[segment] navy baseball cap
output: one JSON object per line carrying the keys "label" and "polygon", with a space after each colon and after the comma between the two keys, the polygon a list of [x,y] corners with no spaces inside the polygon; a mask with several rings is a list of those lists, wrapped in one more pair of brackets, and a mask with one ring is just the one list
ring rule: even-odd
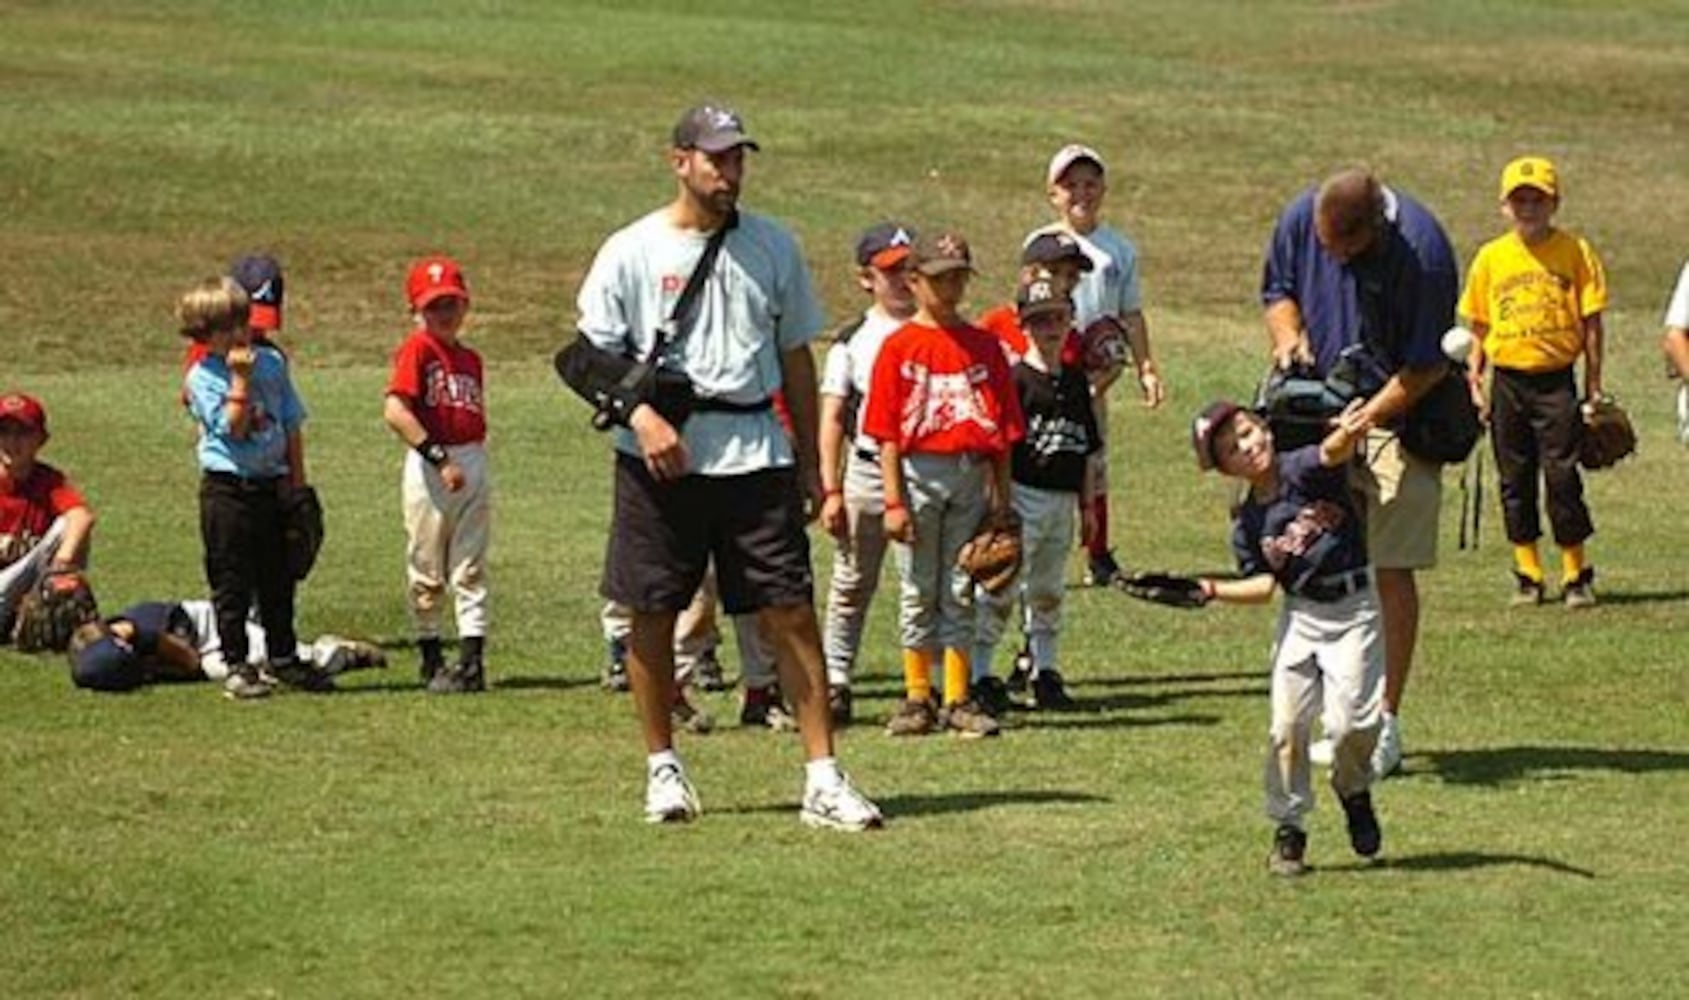
{"label": "navy baseball cap", "polygon": [[1063,232],[1046,232],[1036,236],[1024,246],[1022,256],[1022,265],[1048,265],[1071,261],[1075,262],[1081,272],[1093,271],[1094,264],[1078,241],[1071,234]]}
{"label": "navy baseball cap", "polygon": [[1053,277],[1049,272],[1040,270],[1028,280],[1021,283],[1017,295],[1017,314],[1023,321],[1039,315],[1071,311],[1072,305],[1070,297],[1057,291]]}
{"label": "navy baseball cap", "polygon": [[1199,468],[1205,471],[1214,469],[1219,465],[1214,445],[1219,432],[1230,423],[1244,408],[1228,400],[1219,400],[1208,404],[1192,422],[1191,437]]}
{"label": "navy baseball cap", "polygon": [[284,291],[284,279],[280,264],[274,257],[267,254],[253,254],[239,257],[231,266],[229,276],[245,290],[250,301],[249,326],[267,331],[279,329],[282,324],[282,310]]}
{"label": "navy baseball cap", "polygon": [[672,143],[676,149],[697,149],[707,153],[720,153],[742,145],[756,151],[761,147],[745,132],[742,120],[737,113],[723,104],[707,102],[686,110],[674,127]]}
{"label": "navy baseball cap", "polygon": [[134,649],[109,633],[99,639],[71,652],[71,670],[73,682],[79,687],[93,690],[117,692],[134,690],[146,682],[146,674]]}
{"label": "navy baseball cap", "polygon": [[855,245],[855,260],[860,267],[872,266],[879,269],[892,268],[909,257],[915,234],[913,229],[896,222],[888,221],[874,226],[864,232]]}

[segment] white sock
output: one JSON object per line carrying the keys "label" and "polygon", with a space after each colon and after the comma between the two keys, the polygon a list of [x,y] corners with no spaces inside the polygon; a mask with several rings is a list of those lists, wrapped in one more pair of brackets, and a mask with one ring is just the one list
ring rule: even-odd
{"label": "white sock", "polygon": [[665,766],[672,766],[684,770],[679,757],[674,750],[670,748],[656,753],[649,754],[647,762],[649,776],[655,776],[658,770]]}
{"label": "white sock", "polygon": [[806,777],[806,789],[825,789],[835,787],[843,780],[835,757],[827,756],[807,761],[805,765]]}
{"label": "white sock", "polygon": [[1035,673],[1041,673],[1056,668],[1056,655],[1057,637],[1055,633],[1038,632],[1029,636],[1029,645]]}

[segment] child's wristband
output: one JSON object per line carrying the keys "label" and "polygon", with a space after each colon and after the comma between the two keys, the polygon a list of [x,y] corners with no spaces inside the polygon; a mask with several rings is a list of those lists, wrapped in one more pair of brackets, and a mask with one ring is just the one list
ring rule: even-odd
{"label": "child's wristband", "polygon": [[887,498],[884,503],[884,509],[888,512],[904,509],[904,505],[900,500]]}
{"label": "child's wristband", "polygon": [[823,488],[823,497],[842,496],[842,489],[838,488]]}
{"label": "child's wristband", "polygon": [[445,446],[431,438],[425,438],[423,441],[414,446],[414,450],[426,461],[437,467],[443,464],[449,457]]}
{"label": "child's wristband", "polygon": [[233,404],[245,404],[249,397],[245,394],[237,394],[231,393],[226,396],[226,402]]}

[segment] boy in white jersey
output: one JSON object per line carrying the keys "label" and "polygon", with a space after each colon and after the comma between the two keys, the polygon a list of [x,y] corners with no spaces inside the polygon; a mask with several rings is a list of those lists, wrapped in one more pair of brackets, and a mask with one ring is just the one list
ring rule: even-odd
{"label": "boy in white jersey", "polygon": [[[1076,328],[1085,333],[1098,323],[1115,323],[1126,336],[1145,405],[1159,408],[1165,397],[1165,387],[1152,354],[1141,301],[1136,248],[1125,235],[1102,221],[1101,210],[1107,192],[1106,169],[1100,154],[1090,147],[1072,143],[1057,151],[1050,161],[1046,174],[1047,195],[1058,220],[1028,235],[1027,242],[1046,232],[1063,231],[1077,239],[1092,264],[1072,291]],[[1110,548],[1106,448],[1096,453],[1096,491],[1093,508],[1096,529],[1087,543],[1088,558],[1087,585],[1108,585],[1121,572]],[[1108,427],[1106,394],[1114,379],[1092,381],[1098,426],[1106,436]]]}

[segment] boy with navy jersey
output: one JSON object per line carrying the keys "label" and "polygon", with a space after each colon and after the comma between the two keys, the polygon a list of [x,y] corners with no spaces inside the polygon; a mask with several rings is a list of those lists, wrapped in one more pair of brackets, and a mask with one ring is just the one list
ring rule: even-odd
{"label": "boy with navy jersey", "polygon": [[1018,584],[995,595],[977,587],[978,633],[971,665],[976,687],[991,675],[991,661],[1018,594],[1023,608],[1023,627],[1032,664],[1031,691],[1038,708],[1067,708],[1073,706],[1056,665],[1056,645],[1062,610],[1066,556],[1074,542],[1076,511],[1083,511],[1083,537],[1088,538],[1096,523],[1090,501],[1096,479],[1092,456],[1103,446],[1086,374],[1077,364],[1063,364],[1063,348],[1072,331],[1073,305],[1064,287],[1049,271],[1032,271],[1017,295],[1018,323],[1029,336],[1028,349],[1011,374],[1025,422],[1025,437],[1014,444],[1010,454],[1011,503],[1022,524],[1023,564]]}
{"label": "boy with navy jersey", "polygon": [[1265,778],[1266,812],[1277,826],[1268,868],[1276,875],[1301,875],[1307,839],[1303,820],[1312,805],[1309,735],[1315,713],[1323,708],[1324,729],[1333,741],[1332,786],[1344,809],[1352,848],[1365,859],[1380,851],[1382,835],[1371,803],[1372,755],[1381,723],[1384,662],[1379,609],[1372,585],[1364,527],[1347,484],[1347,467],[1371,426],[1360,401],[1350,404],[1322,442],[1279,455],[1264,419],[1230,402],[1211,403],[1193,422],[1192,439],[1199,466],[1247,481],[1249,488],[1235,515],[1231,541],[1240,569],[1239,579],[1200,579],[1202,598],[1235,603],[1263,603],[1281,586],[1286,593],[1274,645],[1271,685],[1272,717]]}

